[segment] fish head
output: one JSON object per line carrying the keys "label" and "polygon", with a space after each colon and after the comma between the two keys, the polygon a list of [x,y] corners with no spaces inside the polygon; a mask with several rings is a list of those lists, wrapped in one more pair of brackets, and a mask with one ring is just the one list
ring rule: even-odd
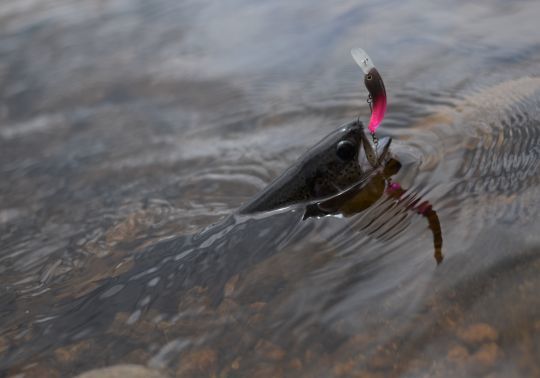
{"label": "fish head", "polygon": [[383,138],[375,147],[372,143],[369,136],[364,132],[364,128],[361,122],[357,120],[347,124],[330,134],[303,156],[299,161],[299,165],[311,194],[311,199],[332,195],[344,190],[362,180],[371,172],[381,165],[389,150],[391,138]]}
{"label": "fish head", "polygon": [[239,212],[246,213],[275,210],[299,203],[322,199],[337,194],[363,180],[382,164],[389,151],[390,138],[384,138],[379,141],[377,148],[373,146],[364,131],[363,124],[357,120],[342,126],[327,136],[305,153],[287,170],[272,182],[252,200],[241,208]]}

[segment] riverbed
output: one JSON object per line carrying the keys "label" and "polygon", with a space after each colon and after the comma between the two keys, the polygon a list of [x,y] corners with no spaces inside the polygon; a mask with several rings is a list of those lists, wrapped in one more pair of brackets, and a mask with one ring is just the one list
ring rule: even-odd
{"label": "riverbed", "polygon": [[[540,376],[540,188],[540,41],[538,37],[539,2],[532,1],[490,1],[449,3],[426,1],[274,1],[270,3],[247,1],[8,0],[0,8],[0,376],[71,376],[90,369],[124,363],[141,364],[176,377],[386,376]],[[358,118],[367,124],[370,114],[362,73],[349,54],[350,48],[360,46],[370,54],[385,82],[389,107],[377,135],[393,137],[392,149],[403,168],[391,179],[407,191],[402,202],[384,196],[366,210],[348,217],[303,218],[298,210],[249,218],[230,215],[296,160],[307,149],[341,124]],[[434,258],[433,233],[426,219],[406,205],[427,201],[437,213],[443,242],[441,263]]]}

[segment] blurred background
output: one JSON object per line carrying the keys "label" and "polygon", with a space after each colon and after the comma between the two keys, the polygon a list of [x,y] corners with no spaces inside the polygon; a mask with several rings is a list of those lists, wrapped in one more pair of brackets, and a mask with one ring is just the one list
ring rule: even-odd
{"label": "blurred background", "polygon": [[[22,348],[20,332],[50,311],[57,298],[71,295],[81,284],[112,275],[108,269],[153,242],[167,237],[191,234],[233,212],[323,136],[357,116],[366,123],[370,116],[362,74],[348,53],[352,47],[362,47],[370,54],[385,81],[390,106],[378,136],[391,135],[404,168],[395,180],[432,203],[442,222],[446,261],[437,269],[433,261],[431,236],[424,219],[412,217],[384,242],[367,232],[341,235],[333,249],[350,252],[348,245],[367,245],[355,264],[364,268],[366,256],[390,254],[410,263],[380,260],[336,301],[336,292],[316,291],[344,278],[341,270],[327,264],[297,275],[286,305],[265,307],[270,320],[256,325],[257,331],[291,331],[266,340],[280,350],[251,355],[252,343],[228,357],[216,351],[189,371],[177,366],[174,357],[161,358],[152,366],[170,368],[176,376],[226,374],[253,375],[262,364],[267,367],[260,376],[278,376],[294,370],[299,374],[386,376],[413,374],[482,374],[522,376],[540,375],[540,308],[538,300],[538,223],[540,63],[540,4],[536,1],[334,1],[272,1],[4,0],[0,1],[0,313],[0,371],[16,373],[33,363],[62,375],[103,364],[80,356],[45,364],[39,356],[10,359],[7,352]],[[403,294],[382,317],[376,336],[356,344],[350,338],[362,333],[366,317],[350,318],[370,304],[383,302],[397,291]],[[345,344],[333,344],[313,352],[301,342],[315,331],[297,321],[312,321],[345,337],[350,354],[332,354]],[[452,311],[459,312],[438,335],[427,331],[417,338],[418,323],[404,323],[392,330],[382,324],[404,314],[408,320],[427,311],[431,329],[441,329],[438,316]],[[338,220],[298,225],[308,235],[289,250],[312,251],[312,241]],[[168,343],[155,336],[144,353],[118,356],[107,364],[125,361],[146,364]],[[440,282],[444,309],[430,314],[434,282]],[[410,352],[399,364],[388,357],[401,341]],[[189,352],[214,344],[221,326],[211,323],[208,339]],[[309,281],[313,292],[301,310],[291,304],[306,294]],[[488,295],[466,296],[482,286]],[[457,310],[452,305],[461,295],[465,304]],[[375,359],[377,350],[389,358]],[[26,332],[27,341],[39,335]],[[314,308],[317,300],[328,305]],[[344,256],[330,259],[336,265]]]}

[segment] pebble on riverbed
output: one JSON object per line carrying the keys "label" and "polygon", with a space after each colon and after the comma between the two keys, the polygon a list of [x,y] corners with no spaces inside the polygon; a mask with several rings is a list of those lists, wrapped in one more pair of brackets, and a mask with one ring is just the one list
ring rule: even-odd
{"label": "pebble on riverbed", "polygon": [[479,350],[472,356],[472,360],[477,363],[483,366],[490,367],[494,365],[501,353],[499,347],[494,343],[488,343],[481,346]]}
{"label": "pebble on riverbed", "polygon": [[4,337],[0,337],[0,355],[1,355],[7,350],[8,346],[8,344],[5,338]]}
{"label": "pebble on riverbed", "polygon": [[77,343],[65,346],[58,348],[53,352],[56,358],[60,363],[64,364],[76,361],[81,358],[81,353],[87,352],[91,349],[92,345],[89,340],[84,340]]}
{"label": "pebble on riverbed", "polygon": [[202,348],[202,349],[191,351],[182,356],[175,375],[179,377],[187,377],[210,376],[215,375],[218,368],[217,364],[218,360],[218,356],[215,350],[210,348]]}
{"label": "pebble on riverbed", "polygon": [[473,344],[490,341],[493,342],[498,339],[498,332],[491,326],[485,323],[476,323],[458,331],[458,336],[460,339],[468,344]]}
{"label": "pebble on riverbed", "polygon": [[117,365],[109,367],[99,369],[95,369],[81,374],[74,378],[122,378],[126,377],[135,378],[165,378],[167,377],[158,371],[150,369],[140,365],[133,365],[128,364],[124,365]]}

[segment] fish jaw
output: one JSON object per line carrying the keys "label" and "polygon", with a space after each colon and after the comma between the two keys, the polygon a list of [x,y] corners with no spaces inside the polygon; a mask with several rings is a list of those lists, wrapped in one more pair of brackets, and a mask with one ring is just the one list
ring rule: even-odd
{"label": "fish jaw", "polygon": [[377,144],[376,148],[378,159],[378,164],[380,165],[384,165],[391,157],[392,159],[392,154],[390,150],[390,146],[392,141],[392,138],[388,137],[384,137],[380,138]]}
{"label": "fish jaw", "polygon": [[387,161],[387,155],[389,155],[389,149],[392,139],[389,137],[384,137],[378,140],[375,146],[370,140],[370,136],[364,134],[362,137],[363,148],[364,154],[359,157],[359,163],[363,169],[363,170],[367,172],[373,169],[377,169],[379,167]]}

